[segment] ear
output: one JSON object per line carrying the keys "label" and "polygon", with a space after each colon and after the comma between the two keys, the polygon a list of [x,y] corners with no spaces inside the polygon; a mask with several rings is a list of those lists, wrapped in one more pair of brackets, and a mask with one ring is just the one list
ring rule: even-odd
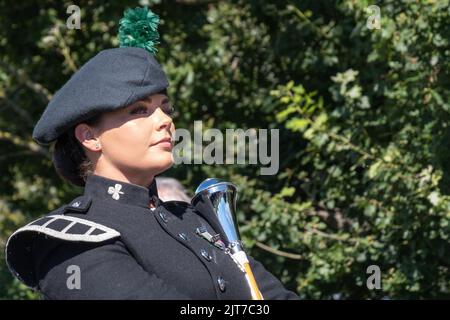
{"label": "ear", "polygon": [[101,150],[101,146],[99,138],[97,137],[94,129],[90,126],[84,123],[83,123],[76,126],[74,132],[75,137],[76,137],[81,144],[89,150],[94,152],[99,151]]}

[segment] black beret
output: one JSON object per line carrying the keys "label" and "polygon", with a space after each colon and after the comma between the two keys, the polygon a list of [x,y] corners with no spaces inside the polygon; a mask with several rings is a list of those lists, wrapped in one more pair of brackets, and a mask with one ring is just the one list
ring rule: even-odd
{"label": "black beret", "polygon": [[77,71],[61,89],[57,91],[34,128],[33,137],[39,144],[48,144],[56,139],[63,133],[75,125],[84,121],[104,111],[109,111],[126,106],[145,97],[165,90],[169,85],[166,75],[154,57],[145,49],[133,47],[118,48],[103,50],[91,59]]}

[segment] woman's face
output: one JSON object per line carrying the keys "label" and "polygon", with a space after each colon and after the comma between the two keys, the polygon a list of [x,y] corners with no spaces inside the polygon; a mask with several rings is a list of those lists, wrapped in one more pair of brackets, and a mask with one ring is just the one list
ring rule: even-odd
{"label": "woman's face", "polygon": [[[153,177],[171,167],[173,163],[172,147],[173,149],[172,135],[175,129],[171,116],[173,112],[172,105],[166,95],[158,93],[136,102],[126,107],[102,114],[99,125],[95,127],[96,142],[89,143],[89,150],[94,150],[98,157],[95,173],[118,178],[119,172],[134,183],[148,184],[144,176]],[[99,149],[95,150],[95,144],[101,145]]]}

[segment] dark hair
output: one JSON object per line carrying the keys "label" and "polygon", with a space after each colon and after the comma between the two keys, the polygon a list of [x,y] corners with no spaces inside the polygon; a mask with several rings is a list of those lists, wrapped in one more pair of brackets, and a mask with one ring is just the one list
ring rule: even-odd
{"label": "dark hair", "polygon": [[[93,171],[92,161],[87,157],[81,144],[75,136],[75,126],[70,129],[58,137],[53,150],[53,164],[59,176],[77,186],[84,186],[87,178]],[[94,127],[100,122],[101,114],[99,114],[82,122]]]}

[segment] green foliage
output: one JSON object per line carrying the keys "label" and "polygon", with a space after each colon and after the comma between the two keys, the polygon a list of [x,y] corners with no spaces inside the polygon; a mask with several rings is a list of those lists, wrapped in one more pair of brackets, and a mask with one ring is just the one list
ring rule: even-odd
{"label": "green foliage", "polygon": [[[169,92],[178,110],[175,120],[178,128],[193,129],[193,120],[203,120],[206,127],[220,128],[280,128],[280,171],[275,176],[260,176],[258,165],[177,165],[167,173],[177,177],[192,191],[204,178],[214,176],[230,180],[239,186],[238,217],[244,242],[250,253],[303,298],[449,298],[450,172],[449,118],[450,84],[450,8],[448,0],[420,1],[380,1],[381,29],[368,29],[367,24],[369,1],[200,1],[183,0],[176,3],[152,1],[151,9],[161,17],[161,45],[157,57],[171,80]],[[17,2],[2,0],[0,4],[0,173],[0,244],[3,248],[9,234],[24,223],[69,201],[82,191],[62,181],[53,171],[49,151],[31,141],[32,128],[49,99],[76,69],[101,49],[118,46],[117,29],[123,9],[137,5],[130,1],[96,4],[81,2],[81,30],[69,30],[65,26],[67,2]],[[0,260],[0,298],[35,298],[14,280]],[[382,290],[368,290],[366,268],[373,264],[381,268]]]}

